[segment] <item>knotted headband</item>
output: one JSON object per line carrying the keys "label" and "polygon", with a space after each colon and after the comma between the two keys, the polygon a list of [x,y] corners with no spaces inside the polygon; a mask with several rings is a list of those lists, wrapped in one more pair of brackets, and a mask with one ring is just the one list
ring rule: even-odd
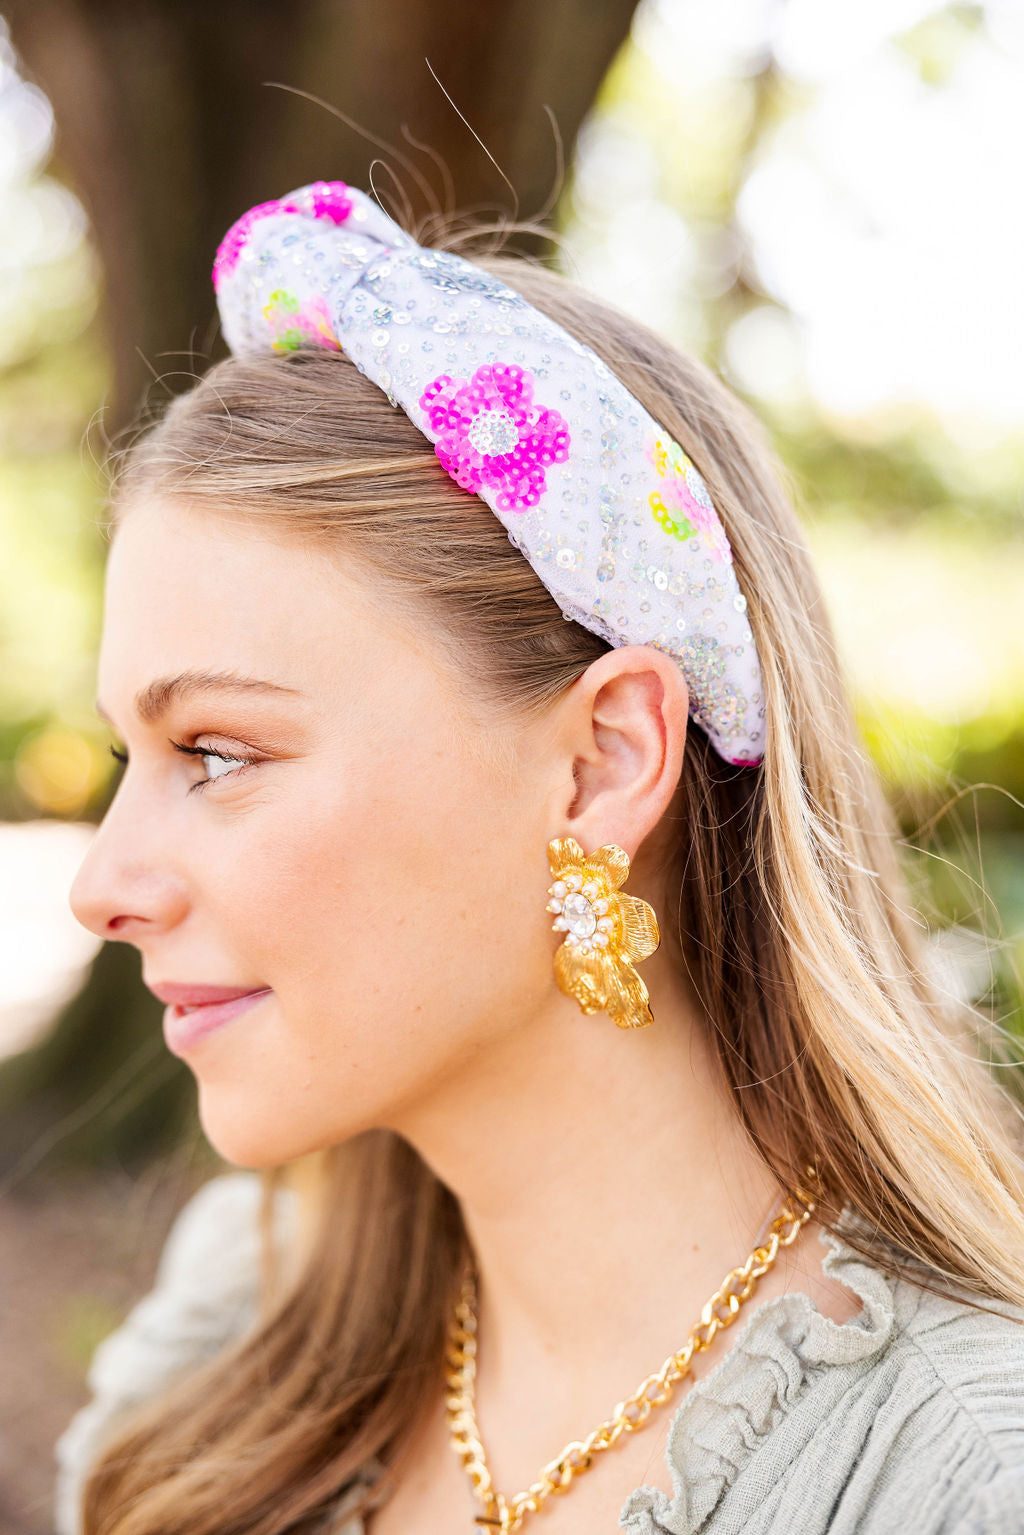
{"label": "knotted headband", "polygon": [[722,757],[733,764],[757,765],[763,758],[765,710],[761,669],[725,532],[701,475],[686,454],[592,351],[499,280],[464,258],[420,246],[363,193],[340,182],[317,182],[249,210],[227,231],[212,271],[225,338],[234,353],[322,346],[342,351],[430,439],[447,474],[489,505],[564,613],[612,645],[650,644],[676,659],[689,685],[690,714]]}

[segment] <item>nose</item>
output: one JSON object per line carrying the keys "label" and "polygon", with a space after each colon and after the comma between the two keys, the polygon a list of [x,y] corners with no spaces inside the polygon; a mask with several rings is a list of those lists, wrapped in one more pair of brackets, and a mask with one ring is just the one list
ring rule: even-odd
{"label": "nose", "polygon": [[180,922],[188,909],[187,884],[158,831],[138,813],[134,814],[118,795],[99,828],[73,881],[69,901],[73,914],[82,925],[102,939],[143,944],[148,937],[165,931]]}

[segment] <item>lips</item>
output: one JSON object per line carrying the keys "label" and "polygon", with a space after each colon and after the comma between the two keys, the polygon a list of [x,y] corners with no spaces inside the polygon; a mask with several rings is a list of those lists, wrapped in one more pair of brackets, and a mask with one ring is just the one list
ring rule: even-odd
{"label": "lips", "polygon": [[167,1003],[163,1021],[165,1041],[173,1054],[184,1055],[208,1035],[255,1007],[272,992],[270,987],[247,988],[206,985],[189,985],[169,982],[151,985],[149,989],[161,1000]]}
{"label": "lips", "polygon": [[232,1001],[245,996],[255,995],[270,990],[267,986],[244,987],[175,983],[147,983],[149,989],[160,1001],[184,1011],[199,1007]]}

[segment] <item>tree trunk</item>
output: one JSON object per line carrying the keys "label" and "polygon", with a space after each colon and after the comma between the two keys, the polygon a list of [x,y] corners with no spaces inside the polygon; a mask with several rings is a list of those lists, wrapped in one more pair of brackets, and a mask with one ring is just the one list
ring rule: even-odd
{"label": "tree trunk", "polygon": [[[288,7],[248,0],[7,0],[12,40],[56,110],[58,165],[86,205],[105,274],[105,316],[114,363],[114,396],[108,419],[113,431],[131,415],[153,372],[173,374],[168,387],[180,388],[202,370],[216,341],[215,309],[209,273],[219,237],[245,208],[315,179],[343,179],[369,189],[371,179],[388,211],[420,218],[445,201],[445,177],[429,152],[412,149],[403,129],[445,162],[459,208],[512,209],[513,196],[471,130],[479,135],[517,192],[523,217],[537,214],[556,190],[557,142],[545,106],[552,108],[566,157],[611,60],[627,34],[636,0],[511,0],[499,6],[480,0],[290,0]],[[315,94],[411,158],[411,170],[321,107],[265,83],[274,81]],[[430,73],[427,60],[469,123],[467,128]]]}

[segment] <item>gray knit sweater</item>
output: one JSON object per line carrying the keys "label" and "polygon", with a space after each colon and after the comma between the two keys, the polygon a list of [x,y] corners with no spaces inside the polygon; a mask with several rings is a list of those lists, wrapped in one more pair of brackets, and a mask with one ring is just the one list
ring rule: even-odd
{"label": "gray knit sweater", "polygon": [[[862,1298],[861,1313],[842,1325],[823,1316],[804,1293],[788,1293],[757,1306],[718,1365],[690,1388],[673,1417],[667,1453],[675,1494],[642,1487],[625,1499],[618,1525],[630,1535],[955,1535],[1024,1535],[1024,1307],[1001,1306],[1002,1318],[932,1295],[865,1262],[838,1236],[822,1231],[823,1271]],[[81,1535],[77,1501],[85,1472],[114,1418],[179,1372],[202,1362],[256,1320],[260,1181],[254,1172],[231,1172],[212,1179],[181,1210],[164,1247],[155,1286],[96,1350],[87,1377],[92,1396],[57,1440],[56,1535]],[[349,1488],[324,1523],[324,1535],[363,1535],[362,1522],[347,1512],[360,1489]],[[282,1241],[287,1241],[297,1212],[294,1193],[284,1190],[278,1208]]]}

